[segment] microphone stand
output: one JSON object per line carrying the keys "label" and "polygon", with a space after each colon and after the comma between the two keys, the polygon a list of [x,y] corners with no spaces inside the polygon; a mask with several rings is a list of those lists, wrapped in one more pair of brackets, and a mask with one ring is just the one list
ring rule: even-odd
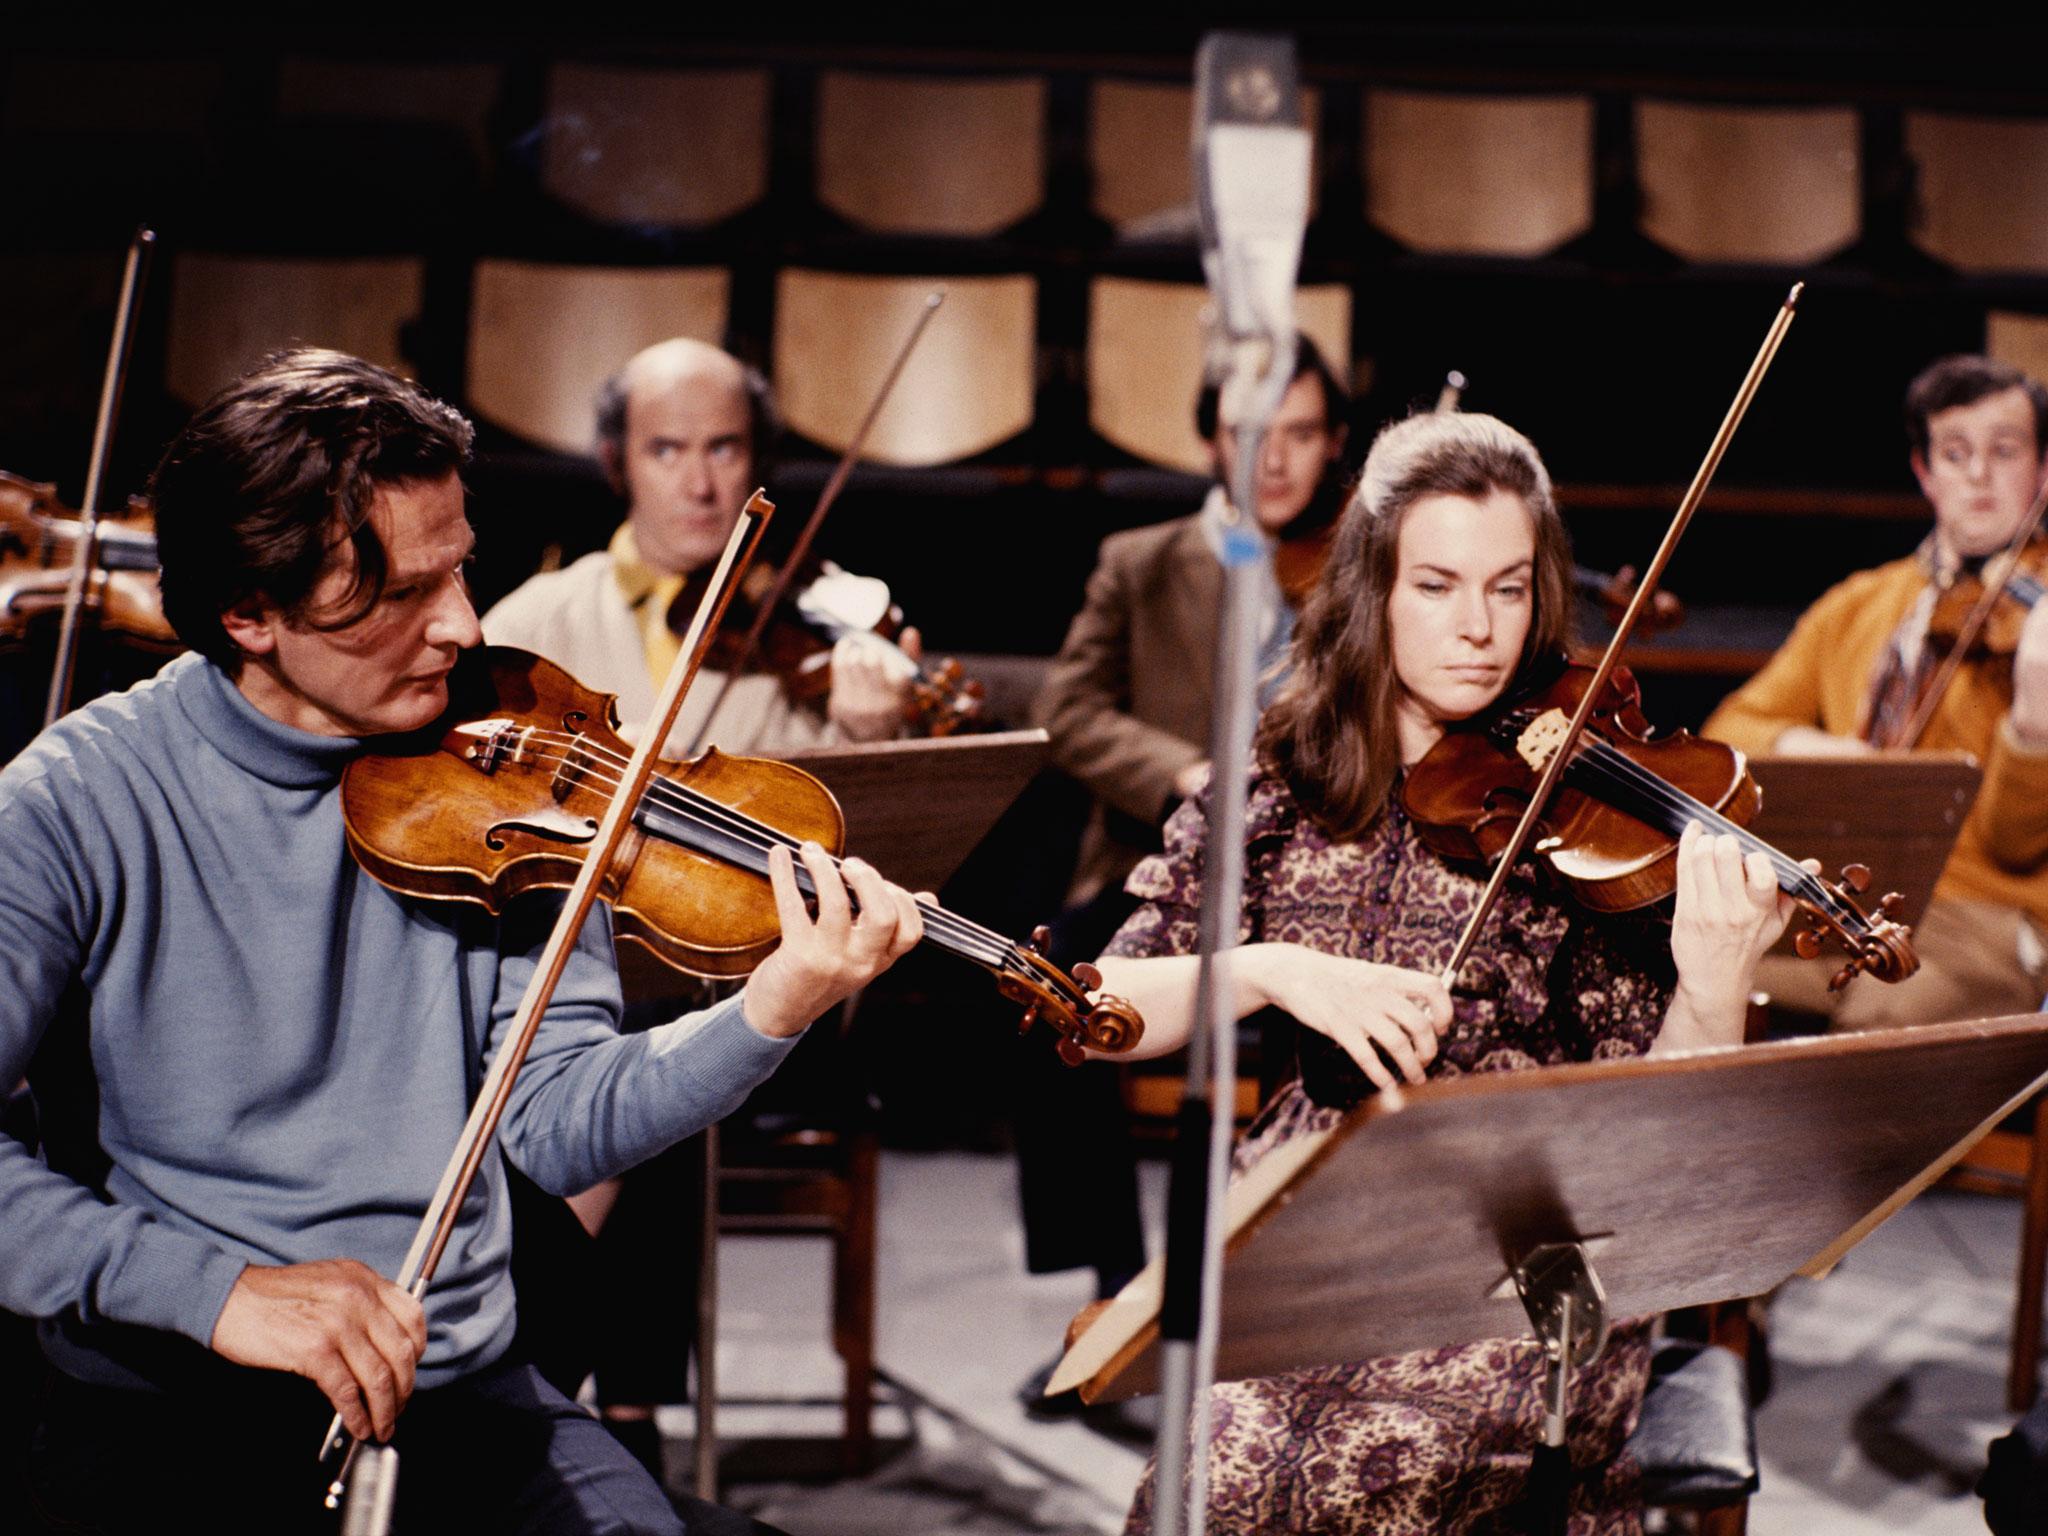
{"label": "microphone stand", "polygon": [[1209,376],[1222,382],[1219,414],[1233,446],[1227,499],[1211,497],[1206,529],[1223,571],[1209,748],[1208,830],[1198,935],[1195,1009],[1174,1148],[1159,1329],[1162,1405],[1157,1445],[1154,1523],[1158,1536],[1202,1536],[1206,1525],[1211,1399],[1220,1326],[1224,1204],[1234,1127],[1237,1030],[1228,950],[1239,943],[1245,859],[1246,803],[1257,703],[1258,628],[1275,588],[1270,543],[1257,519],[1259,463],[1269,426],[1293,378],[1296,352],[1293,300],[1306,222],[1311,146],[1301,124],[1293,44],[1282,38],[1212,31],[1198,53],[1193,166],[1212,316]]}
{"label": "microphone stand", "polygon": [[[1187,1485],[1186,1530],[1196,1536],[1205,1529],[1207,1454],[1220,1319],[1223,1236],[1220,1218],[1229,1176],[1237,1069],[1237,1026],[1227,950],[1238,945],[1245,858],[1247,775],[1257,717],[1259,630],[1273,585],[1271,544],[1256,518],[1258,461],[1270,422],[1294,370],[1292,328],[1278,347],[1265,342],[1238,345],[1227,400],[1234,390],[1248,407],[1231,430],[1234,450],[1228,500],[1211,529],[1224,571],[1214,666],[1215,685],[1209,744],[1212,769],[1199,930],[1195,1022],[1189,1041],[1186,1082],[1177,1118],[1170,1183],[1165,1270],[1160,1318],[1162,1401],[1155,1487],[1155,1530],[1159,1536],[1180,1536],[1182,1480]],[[1248,352],[1264,352],[1262,371]]]}

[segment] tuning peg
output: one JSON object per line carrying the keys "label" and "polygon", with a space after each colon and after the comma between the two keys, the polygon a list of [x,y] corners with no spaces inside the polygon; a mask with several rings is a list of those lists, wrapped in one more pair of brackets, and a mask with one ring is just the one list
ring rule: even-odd
{"label": "tuning peg", "polygon": [[1093,992],[1101,986],[1102,979],[1098,968],[1088,962],[1080,962],[1073,966],[1070,973],[1073,979],[1084,991]]}
{"label": "tuning peg", "polygon": [[1822,942],[1820,936],[1812,926],[1801,927],[1795,934],[1793,942],[1795,953],[1801,958],[1810,960],[1819,956],[1822,949]]}
{"label": "tuning peg", "polygon": [[1861,894],[1869,887],[1871,872],[1866,864],[1853,863],[1843,867],[1840,873],[1840,881],[1856,894]]}
{"label": "tuning peg", "polygon": [[1019,1031],[1020,1035],[1028,1034],[1040,1015],[1041,1005],[1034,1001],[1026,1008],[1019,1021]]}
{"label": "tuning peg", "polygon": [[1085,1049],[1070,1037],[1062,1036],[1057,1045],[1057,1052],[1063,1063],[1070,1067],[1080,1066],[1086,1059]]}
{"label": "tuning peg", "polygon": [[1829,982],[1828,989],[1830,993],[1841,991],[1857,973],[1860,968],[1859,962],[1851,961],[1843,966]]}
{"label": "tuning peg", "polygon": [[1903,894],[1895,891],[1886,894],[1878,904],[1879,913],[1885,920],[1897,921],[1904,904]]}
{"label": "tuning peg", "polygon": [[1041,924],[1032,929],[1030,947],[1036,952],[1043,953],[1049,947],[1051,940],[1051,928],[1047,925]]}

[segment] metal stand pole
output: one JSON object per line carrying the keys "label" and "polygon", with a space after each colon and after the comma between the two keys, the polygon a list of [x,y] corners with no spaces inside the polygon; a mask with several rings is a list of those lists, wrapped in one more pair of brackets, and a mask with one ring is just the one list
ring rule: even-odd
{"label": "metal stand pole", "polygon": [[1528,1528],[1540,1536],[1564,1536],[1568,1525],[1572,1475],[1566,1435],[1573,1373],[1596,1359],[1608,1338],[1605,1293],[1581,1243],[1539,1245],[1514,1267],[1513,1281],[1546,1356],[1540,1443],[1534,1448],[1524,1502]]}
{"label": "metal stand pole", "polygon": [[704,1165],[700,1265],[697,1305],[695,1423],[693,1487],[696,1497],[712,1503],[718,1502],[717,1387],[718,1262],[720,1158],[719,1126],[715,1122],[704,1129]]}
{"label": "metal stand pole", "polygon": [[1211,781],[1199,940],[1200,964],[1186,1083],[1178,1118],[1169,1199],[1169,1225],[1161,1319],[1162,1412],[1157,1453],[1155,1528],[1162,1536],[1180,1536],[1183,1480],[1187,1488],[1186,1529],[1195,1536],[1205,1529],[1210,1400],[1220,1320],[1222,1236],[1220,1226],[1234,1125],[1237,1024],[1226,950],[1239,943],[1248,770],[1256,721],[1258,633],[1272,579],[1269,544],[1256,519],[1258,462],[1269,422],[1294,366],[1291,332],[1283,349],[1256,344],[1236,360],[1250,386],[1234,439],[1230,506],[1216,539],[1224,571],[1210,740]]}

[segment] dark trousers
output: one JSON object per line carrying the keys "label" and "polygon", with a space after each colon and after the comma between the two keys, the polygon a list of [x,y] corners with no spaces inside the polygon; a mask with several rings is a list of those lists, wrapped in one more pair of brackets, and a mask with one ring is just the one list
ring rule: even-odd
{"label": "dark trousers", "polygon": [[[1112,1291],[1145,1265],[1135,1157],[1116,1071],[1099,1063],[1070,1068],[1059,1061],[1042,1030],[1019,1038],[1021,1052],[1014,1129],[1028,1270],[1037,1274],[1073,1268],[1093,1268],[1100,1289]],[[1138,902],[1113,886],[1091,901],[1068,910],[1055,924],[1049,957],[1064,968],[1098,956]]]}
{"label": "dark trousers", "polygon": [[[323,1509],[325,1478],[314,1451],[332,1410],[310,1383],[282,1374],[210,1366],[200,1387],[177,1395],[96,1387],[47,1370],[29,1451],[24,1515],[30,1532],[154,1533],[183,1526],[226,1533],[335,1533],[340,1517]],[[768,1529],[732,1512],[690,1500],[680,1515],[653,1480],[598,1422],[550,1387],[531,1366],[500,1364],[454,1384],[414,1394],[393,1441],[400,1455],[395,1530],[408,1536],[454,1532],[740,1536]]]}

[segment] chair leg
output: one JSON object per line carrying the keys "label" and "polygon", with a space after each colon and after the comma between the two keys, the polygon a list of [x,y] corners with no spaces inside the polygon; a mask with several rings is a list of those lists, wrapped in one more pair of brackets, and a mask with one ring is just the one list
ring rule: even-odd
{"label": "chair leg", "polygon": [[2008,1387],[2008,1406],[2015,1412],[2025,1412],[2038,1397],[2038,1370],[2042,1321],[2044,1270],[2048,1270],[2048,1096],[2036,1104],[2033,1136],[2025,1190],[2025,1205]]}
{"label": "chair leg", "polygon": [[851,1137],[848,1198],[845,1221],[834,1242],[834,1343],[844,1365],[844,1456],[849,1471],[865,1471],[873,1456],[871,1413],[874,1381],[874,1335],[878,1142],[870,1131]]}
{"label": "chair leg", "polygon": [[1747,1503],[1746,1499],[1736,1504],[1702,1511],[1698,1520],[1698,1536],[1746,1536]]}

